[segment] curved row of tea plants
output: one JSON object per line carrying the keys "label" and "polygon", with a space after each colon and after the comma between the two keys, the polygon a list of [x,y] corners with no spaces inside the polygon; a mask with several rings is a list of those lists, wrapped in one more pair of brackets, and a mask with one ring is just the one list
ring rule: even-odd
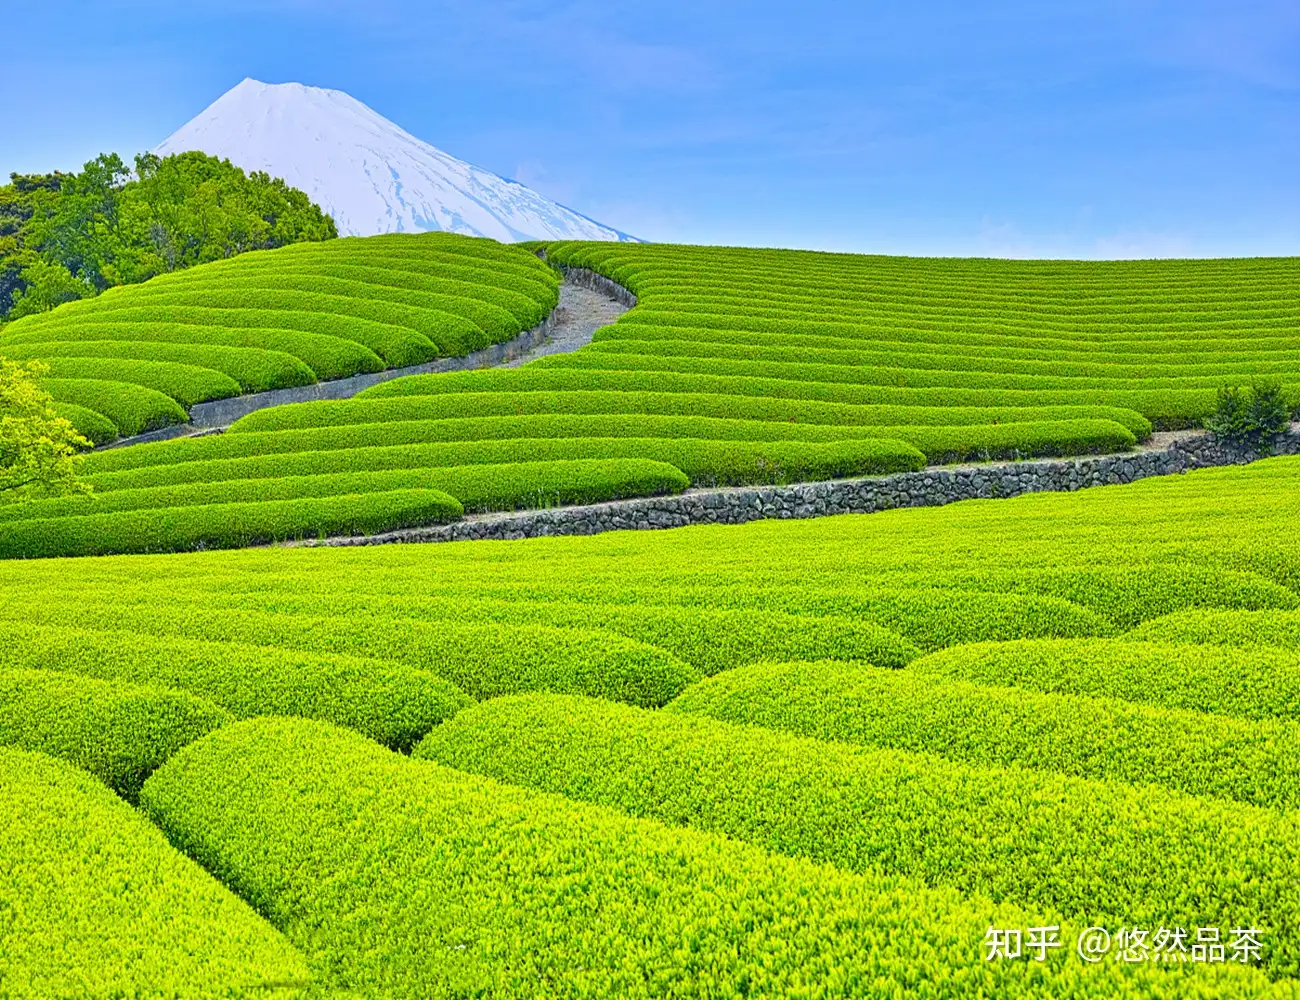
{"label": "curved row of tea plants", "polygon": [[181,999],[296,997],[309,979],[308,964],[292,945],[248,905],[171,845],[148,820],[92,777],[69,764],[42,754],[0,746],[0,871],[0,899],[6,900],[4,921],[0,923],[0,983],[10,998],[165,996]]}
{"label": "curved row of tea plants", "polygon": [[[465,354],[512,337],[543,320],[559,299],[555,273],[523,248],[451,234],[428,233],[306,243],[246,254],[159,277],[16,321],[0,332],[0,354],[17,361],[39,361],[48,368],[45,387],[57,401],[95,411],[125,436],[186,419],[185,410],[202,401],[295,386]],[[87,430],[102,434],[102,424],[84,420]],[[81,427],[79,411],[67,413]]]}
{"label": "curved row of tea plants", "polygon": [[1219,966],[1172,969],[1112,964],[1091,967],[1058,955],[1046,963],[981,962],[978,949],[988,927],[1061,922],[1050,908],[1022,910],[884,874],[856,874],[773,855],[743,843],[660,825],[392,754],[351,733],[300,720],[264,719],[230,725],[177,754],[145,784],[143,806],[175,843],[235,885],[302,949],[322,985],[395,998],[465,995],[584,997],[857,997],[896,992],[900,983],[918,997],[1103,996],[1215,991],[1222,997],[1271,992],[1257,971]]}
{"label": "curved row of tea plants", "polygon": [[[1175,996],[1294,995],[1300,903],[1287,867],[1295,853],[1300,664],[1292,635],[1300,596],[1300,459],[1288,458],[1092,490],[808,521],[462,545],[262,550],[8,563],[0,585],[0,667],[35,723],[10,738],[95,766],[84,729],[68,740],[39,726],[41,704],[65,705],[85,680],[82,719],[99,719],[134,686],[185,692],[237,717],[176,751],[145,783],[140,801],[177,847],[199,860],[302,950],[319,990],[419,997],[432,992],[659,996],[690,987],[757,996],[798,993],[810,968],[822,995]],[[1256,929],[1270,983],[1234,963],[1078,962],[1069,936],[1082,923],[1137,925]],[[981,962],[987,928],[1063,924],[1065,947],[1046,962]],[[122,960],[110,950],[98,967],[103,977]]]}
{"label": "curved row of tea plants", "polygon": [[[782,853],[834,864],[845,870],[906,875],[1011,902],[1060,910],[1086,923],[1154,925],[1178,911],[1199,926],[1219,925],[1248,913],[1274,930],[1274,967],[1293,972],[1300,957],[1300,925],[1289,872],[1300,825],[1279,813],[1110,781],[1086,781],[1022,769],[973,766],[924,753],[856,751],[840,743],[801,738],[694,716],[720,700],[713,694],[694,699],[690,690],[678,700],[689,705],[682,713],[651,712],[594,700],[543,694],[497,699],[463,711],[425,738],[414,755],[506,782],[620,809],[633,815],[726,834]],[[1267,764],[1290,757],[1290,774],[1277,782],[1298,793],[1294,734]],[[796,684],[789,719],[811,712],[804,688]],[[853,685],[852,669],[826,673],[826,690]],[[1038,738],[1065,743],[1087,723],[1081,718],[1073,734],[1039,729]],[[1184,733],[1169,749],[1171,758],[1196,742]],[[831,695],[824,713],[840,717],[846,705]],[[760,709],[741,721],[769,722]],[[788,675],[767,677],[774,693]],[[1226,871],[1239,873],[1232,885],[1220,881]],[[899,728],[925,727],[904,717]],[[1189,757],[1186,770],[1201,769]]]}
{"label": "curved row of tea plants", "polygon": [[[714,247],[559,242],[546,245],[548,259],[563,266],[588,268],[620,282],[638,295],[638,305],[577,353],[543,357],[522,372],[473,375],[454,384],[425,376],[368,391],[372,398],[454,392],[601,390],[654,387],[659,392],[707,392],[893,406],[1020,408],[1019,424],[1033,422],[1046,405],[1134,411],[1164,428],[1195,426],[1214,409],[1217,388],[1260,380],[1279,382],[1290,405],[1300,407],[1298,259],[1099,262],[974,260],[887,257]],[[1021,455],[1084,450],[1063,442],[1026,439]],[[1014,440],[986,454],[1015,453]]]}
{"label": "curved row of tea plants", "polygon": [[[639,304],[575,353],[543,357],[521,368],[409,377],[375,386],[356,399],[275,407],[240,419],[227,434],[89,456],[81,469],[99,492],[236,481],[214,492],[295,489],[266,481],[420,469],[472,513],[604,500],[698,486],[767,484],[883,474],[947,462],[1124,451],[1159,428],[1196,425],[1213,407],[1219,387],[1261,379],[1279,380],[1289,405],[1300,406],[1299,340],[1289,330],[1300,313],[1294,260],[1097,263],[930,260],[704,247],[555,243],[544,248],[551,263],[606,273],[639,294]],[[50,382],[74,419],[90,410],[133,430],[171,418],[197,399],[408,363],[439,353],[462,353],[539,319],[556,302],[555,272],[527,250],[441,234],[331,241],[245,255],[15,323],[0,345],[51,362]],[[52,539],[35,549],[26,538],[2,547],[14,555],[145,551],[156,546],[113,534],[115,548],[87,547],[79,525],[42,527]],[[160,509],[201,505],[206,490],[133,494],[104,504]],[[661,463],[672,468],[628,474],[626,462]],[[493,466],[491,485],[483,489],[473,465]],[[117,391],[124,379],[141,385],[126,403]],[[68,343],[42,340],[50,330],[64,330]],[[272,319],[285,338],[266,340]],[[83,501],[67,514],[101,509]],[[102,420],[86,430],[103,439]],[[41,517],[36,506],[13,517]],[[305,533],[333,531],[322,521]]]}

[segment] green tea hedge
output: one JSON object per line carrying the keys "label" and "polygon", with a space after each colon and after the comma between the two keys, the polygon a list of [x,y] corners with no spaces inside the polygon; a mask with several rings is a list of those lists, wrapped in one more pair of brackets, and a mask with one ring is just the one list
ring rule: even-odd
{"label": "green tea hedge", "polygon": [[416,375],[379,384],[348,400],[311,402],[264,409],[241,418],[228,430],[239,433],[392,421],[461,419],[489,423],[489,418],[554,415],[703,418],[770,422],[789,436],[826,434],[828,439],[853,435],[836,432],[842,428],[905,426],[959,426],[975,424],[1025,423],[1030,416],[1036,421],[1107,419],[1124,425],[1138,438],[1150,436],[1151,423],[1134,411],[1111,407],[1066,406],[1034,408],[1032,414],[1023,407],[980,408],[976,407],[872,406],[720,393],[583,390],[458,391],[418,395],[379,390],[436,377]]}
{"label": "green tea hedge", "polygon": [[134,800],[145,778],[178,749],[231,720],[231,716],[213,704],[188,693],[37,670],[17,670],[0,668],[0,744],[63,758],[94,775],[129,800]]}
{"label": "green tea hedge", "polygon": [[283,351],[256,348],[190,344],[180,345],[145,341],[137,342],[79,340],[29,343],[5,346],[6,355],[14,360],[85,359],[126,359],[151,362],[172,362],[211,369],[234,379],[242,393],[253,393],[312,384],[317,380],[313,370],[297,358]]}
{"label": "green tea hedge", "polygon": [[[111,409],[100,410],[84,397],[63,400],[96,409],[129,435],[139,430],[116,415],[125,406],[156,406],[149,392],[163,392],[185,408],[199,402],[425,362],[439,356],[461,356],[537,324],[559,301],[555,272],[524,249],[509,246],[487,256],[471,237],[435,245],[421,236],[402,235],[395,241],[341,241],[338,249],[299,252],[257,251],[127,286],[8,324],[0,340],[8,355],[47,362],[52,379],[109,381],[122,385]],[[167,423],[186,419],[173,411]]]}
{"label": "green tea hedge", "polygon": [[48,368],[48,377],[52,380],[93,380],[138,385],[166,394],[186,408],[203,401],[238,396],[242,389],[237,381],[221,372],[195,364],[110,358],[44,356],[38,359]]}
{"label": "green tea hedge", "polygon": [[[189,692],[241,719],[262,715],[298,716],[323,720],[353,729],[394,749],[409,749],[423,734],[470,703],[470,699],[450,682],[430,672],[389,660],[217,641],[112,630],[113,621],[104,620],[105,630],[0,622],[0,671],[57,671],[50,681],[94,690],[96,684],[149,685]],[[128,616],[120,625],[134,624]]]}
{"label": "green tea hedge", "polygon": [[1178,612],[1148,622],[1132,630],[1126,637],[1139,641],[1205,643],[1240,647],[1273,646],[1300,651],[1300,613],[1293,611],[1258,611],[1224,611]]}
{"label": "green tea hedge", "polygon": [[1032,768],[1074,776],[1161,785],[1193,795],[1216,796],[1256,805],[1294,808],[1300,800],[1300,724],[1281,720],[1246,720],[1107,699],[974,684],[911,672],[885,670],[859,665],[826,662],[809,664],[758,664],[719,674],[685,691],[671,709],[858,745],[933,753],[974,764]]}
{"label": "green tea hedge", "polygon": [[609,369],[594,367],[566,368],[531,364],[523,368],[412,376],[387,382],[364,391],[357,398],[376,398],[401,395],[433,395],[461,392],[522,391],[592,391],[675,392],[815,401],[863,406],[975,407],[980,408],[1086,406],[1116,407],[1139,411],[1159,430],[1198,426],[1201,418],[1214,411],[1216,392],[1211,389],[979,389],[870,386],[841,382],[832,383],[749,375],[715,375],[691,372]]}
{"label": "green tea hedge", "polygon": [[[0,523],[25,520],[111,514],[118,512],[315,498],[332,498],[417,489],[437,488],[436,475],[420,469],[372,472],[342,473],[310,476],[285,476],[267,479],[224,480],[216,482],[94,492],[90,494],[49,498],[0,505]],[[453,506],[448,517],[460,516]]]}
{"label": "green tea hedge", "polygon": [[[178,346],[214,344],[287,353],[305,364],[318,380],[336,379],[359,373],[381,371],[386,366],[380,357],[347,335],[350,329],[346,317],[335,317],[333,326],[325,322],[331,318],[320,314],[261,314],[254,310],[175,306],[161,309],[131,307],[104,310],[92,321],[59,320],[59,313],[39,314],[52,319],[35,327],[26,325],[5,335],[5,344],[24,345],[48,341],[69,347],[81,341],[161,344]],[[317,332],[298,328],[303,325],[323,328]],[[258,326],[259,320],[283,325]]]}
{"label": "green tea hedge", "polygon": [[391,472],[418,476],[421,482],[456,497],[466,511],[473,512],[595,503],[624,498],[679,492],[691,483],[684,473],[667,463],[638,459],[604,459],[455,466],[428,466],[423,446],[306,452],[238,459],[201,461],[150,466],[87,477],[87,481],[106,498],[118,491],[142,491],[159,487],[180,487],[185,484],[250,482],[254,484],[276,478],[355,477]]}
{"label": "green tea hedge", "polygon": [[[414,595],[406,588],[397,594],[313,592],[267,595],[241,592],[233,589],[173,598],[178,603],[189,600],[209,608],[256,609],[275,613],[312,616],[370,616],[433,622],[545,626],[549,628],[597,629],[660,648],[707,676],[746,663],[775,658],[800,659],[836,658],[866,661],[879,666],[900,667],[920,655],[919,649],[896,633],[872,622],[831,616],[798,616],[758,610],[726,610],[713,608],[565,600],[562,594],[544,597],[521,594],[506,597],[485,593],[470,601],[463,593],[452,596]],[[108,598],[92,588],[82,590],[88,603]],[[137,602],[135,592],[122,592],[123,601]]]}
{"label": "green tea hedge", "polygon": [[[1178,611],[1195,608],[1259,610],[1268,609],[1294,609],[1300,606],[1300,594],[1257,573],[1177,563],[1130,563],[1123,565],[1061,565],[1026,568],[985,567],[975,571],[918,573],[912,581],[913,585],[936,587],[950,586],[969,591],[1034,593],[1059,597],[1089,608],[1123,628],[1131,628],[1144,621]],[[894,581],[901,584],[908,578],[895,574]]]}
{"label": "green tea hedge", "polygon": [[[460,442],[483,440],[606,437],[754,441],[844,442],[869,438],[902,440],[919,448],[932,464],[976,456],[1019,457],[1123,450],[1137,442],[1133,434],[1115,421],[1092,419],[966,426],[841,426],[690,416],[665,416],[649,414],[585,415],[540,414],[527,416],[499,417],[480,416],[433,420],[384,420],[377,424],[343,423],[325,426],[351,429],[354,436],[373,436],[384,442],[395,440],[388,428],[400,428],[407,440]],[[286,434],[319,434],[322,441],[336,440],[336,436],[312,429],[282,431]]]}
{"label": "green tea hedge", "polygon": [[1116,698],[1160,706],[1214,713],[1248,719],[1289,719],[1300,722],[1300,654],[1279,650],[1251,649],[1158,642],[1140,642],[1123,639],[1028,640],[1005,643],[980,643],[948,648],[911,662],[910,669],[933,676],[990,684],[1030,688],[1038,691]]}
{"label": "green tea hedge", "polygon": [[165,997],[182,1000],[274,998],[283,1000],[300,995],[308,980],[308,965],[294,947],[256,912],[172,846],[150,822],[95,779],[67,763],[40,754],[0,747],[0,889],[5,914],[0,923],[0,965],[4,994],[11,998]]}
{"label": "green tea hedge", "polygon": [[1086,924],[1224,926],[1247,914],[1276,934],[1273,969],[1291,971],[1300,955],[1300,896],[1290,875],[1297,823],[1274,812],[1109,782],[1085,781],[1018,770],[984,769],[896,751],[859,752],[843,746],[680,714],[647,711],[590,699],[547,695],[494,699],[466,710],[424,738],[414,755],[497,780],[617,809],[631,815],[718,833],[850,871],[908,876],[1021,905],[1059,910]]}
{"label": "green tea hedge", "polygon": [[164,639],[173,637],[264,646],[321,654],[337,654],[389,660],[438,675],[476,699],[537,690],[590,695],[650,707],[662,705],[700,678],[700,673],[661,649],[592,628],[574,629],[530,625],[464,624],[449,620],[425,622],[369,615],[313,616],[206,608],[201,601],[182,605],[135,605],[110,598],[100,605],[86,597],[73,602],[12,600],[0,607],[0,621],[105,631],[125,630]]}
{"label": "green tea hedge", "polygon": [[[156,465],[322,451],[348,451],[421,444],[420,465],[455,466],[606,459],[638,459],[674,465],[697,482],[728,484],[764,483],[899,471],[923,466],[924,456],[901,441],[883,439],[813,442],[782,440],[707,440],[644,435],[633,437],[533,437],[503,440],[441,440],[446,431],[439,423],[410,421],[249,434],[218,435],[157,443],[151,447],[89,455],[82,465],[86,475]],[[1115,430],[1131,439],[1127,431],[1113,424]]]}
{"label": "green tea hedge", "polygon": [[[753,360],[741,358],[699,357],[604,349],[542,356],[531,363],[539,367],[674,372],[906,388],[930,388],[984,390],[1172,390],[1207,389],[1222,385],[1224,375],[1158,376],[1147,378],[1098,377],[940,369]],[[1293,367],[1283,371],[1290,379],[1300,379],[1300,372]],[[1286,396],[1294,404],[1300,384]],[[631,348],[635,342],[621,342]]]}
{"label": "green tea hedge", "polygon": [[885,876],[852,876],[704,834],[677,830],[394,755],[356,736],[318,723],[265,719],[230,726],[173,758],[145,785],[144,806],[174,842],[224,877],[304,950],[323,985],[393,998],[466,995],[588,997],[690,995],[766,997],[801,995],[857,997],[905,989],[917,997],[1107,996],[1209,990],[1227,997],[1268,988],[1255,971],[1217,967],[1171,971],[1059,959],[1044,963],[978,961],[979,947],[988,926],[1035,924],[1038,917]]}
{"label": "green tea hedge", "polygon": [[110,442],[119,436],[117,426],[104,415],[86,407],[66,402],[55,402],[54,407],[56,415],[70,422],[80,434],[96,446]]}
{"label": "green tea hedge", "polygon": [[126,383],[94,379],[41,378],[40,385],[59,404],[71,404],[100,413],[115,425],[121,436],[132,436],[175,423],[182,423],[188,420],[188,413],[175,399],[159,391]]}
{"label": "green tea hedge", "polygon": [[367,494],[165,508],[161,510],[133,510],[69,517],[8,521],[0,525],[0,558],[38,558],[169,551],[203,548],[222,548],[274,542],[310,536],[368,534],[458,518],[463,508],[449,495],[433,489],[410,489]]}

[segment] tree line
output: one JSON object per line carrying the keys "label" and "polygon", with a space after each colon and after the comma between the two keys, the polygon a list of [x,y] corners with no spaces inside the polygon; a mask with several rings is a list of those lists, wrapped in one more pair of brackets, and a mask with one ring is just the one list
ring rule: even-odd
{"label": "tree line", "polygon": [[80,173],[10,174],[10,183],[0,188],[0,322],[48,310],[66,301],[93,296],[112,286],[140,282],[156,275],[254,250],[337,237],[335,222],[302,192],[263,172],[246,173],[229,162],[194,151],[163,157],[148,152],[135,156],[133,170],[116,154],[103,154],[85,164]]}

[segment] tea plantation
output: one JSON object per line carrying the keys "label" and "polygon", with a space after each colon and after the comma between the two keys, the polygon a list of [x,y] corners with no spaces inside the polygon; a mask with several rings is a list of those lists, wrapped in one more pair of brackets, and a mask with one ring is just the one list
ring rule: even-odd
{"label": "tea plantation", "polygon": [[5,562],[0,584],[0,997],[900,997],[1243,998],[1300,996],[1300,538],[1300,458],[1278,458],[1124,485],[855,516],[525,541],[341,549],[296,548]]}
{"label": "tea plantation", "polygon": [[459,356],[512,337],[542,321],[558,299],[555,273],[522,248],[443,233],[308,242],[247,254],[109,290],[106,294],[15,321],[0,331],[0,354],[14,361],[40,360],[48,369],[45,386],[72,422],[94,441],[101,442],[187,420],[187,409],[196,403],[418,364],[438,357]]}
{"label": "tea plantation", "polygon": [[[351,399],[269,407],[240,419],[224,433],[89,454],[79,464],[94,496],[0,505],[0,558],[151,552],[250,545],[303,536],[371,533],[454,520],[462,515],[672,493],[691,487],[786,483],[889,473],[951,462],[1124,451],[1159,429],[1196,427],[1213,411],[1219,388],[1270,380],[1291,409],[1300,409],[1300,259],[1098,262],[926,259],[644,244],[554,243],[536,247],[557,267],[595,270],[637,293],[638,305],[573,353],[547,355],[522,366],[394,378]],[[557,302],[556,272],[524,248],[440,234],[329,241],[240,256],[19,321],[0,333],[0,353],[50,364],[49,387],[63,404],[94,409],[124,433],[185,416],[181,407],[202,399],[410,364],[508,338],[541,319]]]}

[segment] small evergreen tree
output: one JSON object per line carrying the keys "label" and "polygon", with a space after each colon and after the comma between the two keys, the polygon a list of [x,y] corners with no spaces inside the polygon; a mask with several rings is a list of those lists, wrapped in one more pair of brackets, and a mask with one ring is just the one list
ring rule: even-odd
{"label": "small evergreen tree", "polygon": [[1281,387],[1275,384],[1257,383],[1251,387],[1225,386],[1219,389],[1216,411],[1205,420],[1205,426],[1215,437],[1229,446],[1256,451],[1265,455],[1270,454],[1278,437],[1290,425],[1291,413],[1282,395]]}

